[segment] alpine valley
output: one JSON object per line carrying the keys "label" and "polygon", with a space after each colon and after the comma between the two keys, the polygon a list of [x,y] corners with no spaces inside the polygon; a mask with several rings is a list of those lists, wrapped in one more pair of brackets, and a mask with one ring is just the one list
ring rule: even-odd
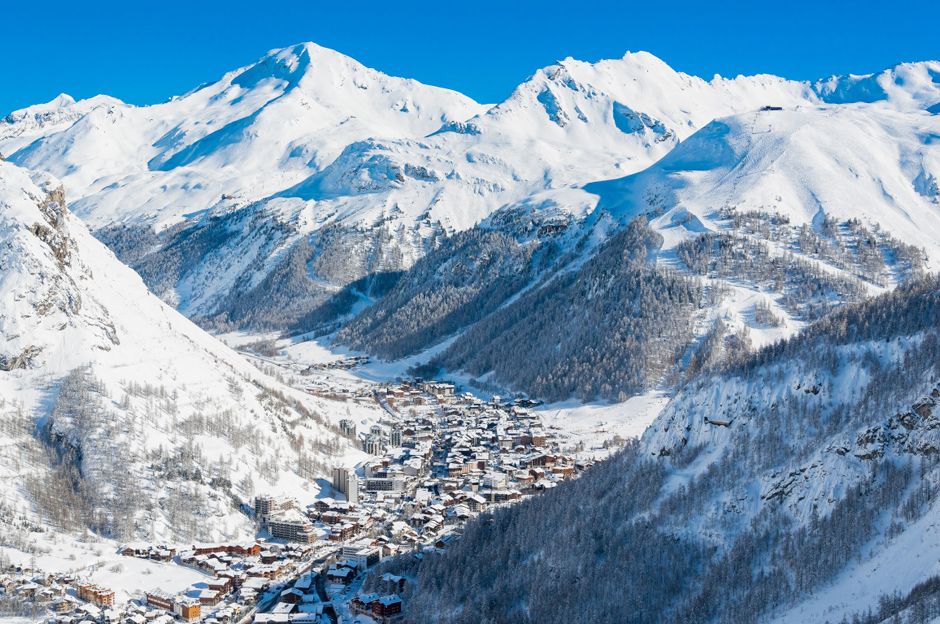
{"label": "alpine valley", "polygon": [[67,95],[10,113],[0,127],[0,619],[59,622],[320,624],[346,622],[940,622],[940,61],[904,63],[877,73],[797,81],[770,75],[703,78],[682,74],[645,51],[591,64],[570,58],[538,70],[499,104],[480,104],[460,93],[381,73],[333,50],[305,42],[282,49],[164,103],[137,107],[105,95],[77,101]]}

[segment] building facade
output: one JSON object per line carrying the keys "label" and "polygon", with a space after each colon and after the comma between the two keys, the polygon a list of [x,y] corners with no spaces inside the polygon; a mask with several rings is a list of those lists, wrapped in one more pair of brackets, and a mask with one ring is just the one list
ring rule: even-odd
{"label": "building facade", "polygon": [[332,483],[334,489],[346,496],[346,499],[349,503],[358,504],[358,479],[354,469],[341,467],[334,467]]}

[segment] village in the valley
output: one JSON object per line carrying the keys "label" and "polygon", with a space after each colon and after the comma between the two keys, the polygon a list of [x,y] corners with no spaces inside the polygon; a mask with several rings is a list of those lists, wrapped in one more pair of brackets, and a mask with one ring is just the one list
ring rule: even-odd
{"label": "village in the valley", "polygon": [[592,460],[562,448],[563,435],[557,428],[545,426],[533,402],[523,399],[480,398],[457,390],[453,383],[411,379],[359,387],[349,399],[369,401],[381,417],[366,423],[348,417],[339,422],[342,433],[362,449],[367,460],[333,467],[332,482],[312,504],[303,505],[290,496],[258,493],[251,511],[258,530],[256,541],[178,546],[163,544],[127,544],[120,547],[120,555],[200,572],[200,580],[180,592],[136,591],[130,600],[118,603],[112,588],[88,582],[79,575],[45,574],[22,567],[8,569],[0,578],[0,599],[26,599],[35,605],[35,618],[54,624],[167,624],[172,621],[250,624],[331,624],[345,622],[389,622],[402,618],[403,598],[409,579],[386,574],[365,593],[361,587],[367,572],[388,556],[420,556],[429,549],[446,549],[468,520],[495,506],[510,504],[553,487],[583,471]]}

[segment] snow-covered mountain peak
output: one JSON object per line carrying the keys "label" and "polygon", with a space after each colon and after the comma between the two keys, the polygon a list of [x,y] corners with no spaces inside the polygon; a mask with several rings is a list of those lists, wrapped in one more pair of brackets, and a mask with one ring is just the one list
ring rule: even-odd
{"label": "snow-covered mountain peak", "polygon": [[583,74],[586,78],[591,72],[598,71],[615,72],[626,78],[636,78],[644,74],[649,74],[660,77],[680,74],[659,57],[647,51],[626,51],[622,57],[611,59],[604,59],[594,62],[584,61],[570,56],[552,65],[547,66],[537,71],[535,75],[542,74],[553,80],[557,79],[560,70],[566,70],[573,74]]}
{"label": "snow-covered mountain peak", "polygon": [[480,130],[508,134],[527,130],[542,139],[578,140],[579,135],[590,134],[593,142],[614,142],[624,154],[624,143],[639,142],[652,148],[653,154],[663,154],[664,150],[714,118],[758,108],[770,104],[790,107],[819,101],[807,84],[764,75],[728,79],[717,77],[710,81],[678,72],[653,54],[642,52],[628,52],[621,58],[587,62],[569,58],[537,71],[517,88],[509,98],[469,124]]}
{"label": "snow-covered mountain peak", "polygon": [[47,102],[29,106],[23,109],[12,112],[9,116],[14,118],[37,114],[48,113],[75,104],[76,100],[71,96],[65,93],[60,93],[58,96]]}
{"label": "snow-covered mountain peak", "polygon": [[[333,50],[308,42],[269,52],[257,62],[224,75],[220,80],[156,106],[128,107],[113,101],[85,107],[66,124],[37,126],[28,115],[10,116],[0,126],[0,148],[12,161],[26,167],[45,170],[62,179],[78,213],[94,227],[141,219],[155,226],[167,226],[215,204],[223,194],[256,200],[287,188],[329,165],[350,144],[373,138],[414,139],[428,135],[450,120],[465,120],[486,108],[457,92],[383,74]],[[67,106],[62,111],[79,110],[81,102]],[[162,190],[153,193],[154,183]]]}
{"label": "snow-covered mountain peak", "polygon": [[850,103],[870,103],[883,102],[904,110],[921,110],[933,107],[940,103],[940,61],[929,61],[902,63],[875,73],[860,75],[853,74],[829,77],[815,82],[813,88],[820,98],[829,103],[839,104]]}
{"label": "snow-covered mountain peak", "polygon": [[263,80],[272,79],[281,80],[295,85],[311,66],[311,50],[312,44],[300,44],[287,48],[272,50],[256,63],[237,71],[235,76],[231,80],[231,84],[248,89],[255,87]]}
{"label": "snow-covered mountain peak", "polygon": [[11,112],[3,119],[7,123],[12,123],[29,118],[40,119],[53,115],[62,109],[72,106],[76,103],[75,99],[71,96],[65,93],[60,93],[58,96],[47,102],[32,105]]}
{"label": "snow-covered mountain peak", "polygon": [[110,96],[100,95],[77,101],[69,95],[63,93],[48,102],[34,105],[11,112],[0,120],[0,144],[4,153],[10,155],[43,135],[63,130],[85,115],[101,107],[111,107],[126,106],[119,100]]}
{"label": "snow-covered mountain peak", "polygon": [[443,120],[462,120],[481,110],[482,106],[460,93],[447,89],[425,85],[412,79],[394,77],[369,67],[340,52],[309,41],[270,51],[255,63],[226,74],[217,82],[203,88],[216,93],[212,98],[226,100],[235,106],[243,99],[242,90],[269,88],[276,97],[283,96],[294,90],[299,90],[308,104],[315,103],[326,108],[348,108],[347,119],[361,113],[367,108],[380,106],[392,109],[399,113],[417,115],[428,114],[433,106],[439,108],[431,113],[432,123],[439,123]]}

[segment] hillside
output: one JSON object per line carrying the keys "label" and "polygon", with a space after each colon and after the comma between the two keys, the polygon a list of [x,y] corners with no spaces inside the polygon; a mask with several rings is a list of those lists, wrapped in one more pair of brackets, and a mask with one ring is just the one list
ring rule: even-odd
{"label": "hillside", "polygon": [[[584,190],[597,196],[595,209],[576,219],[556,201],[522,202],[500,209],[468,234],[450,238],[403,275],[386,297],[362,311],[336,335],[339,341],[386,358],[399,358],[423,351],[448,338],[456,338],[430,362],[431,367],[463,372],[492,385],[548,399],[618,399],[660,386],[788,335],[843,303],[862,300],[935,268],[940,257],[940,201],[934,187],[940,172],[940,152],[931,137],[940,133],[940,118],[930,114],[863,105],[825,106],[784,110],[759,110],[713,121],[687,139],[654,165],[632,176],[585,185]],[[657,242],[626,264],[616,253],[640,221]],[[673,316],[669,331],[656,330],[657,348],[635,347],[622,333],[645,335],[643,319],[660,320]],[[502,271],[498,279],[478,275],[472,268],[479,258]],[[455,241],[463,239],[490,241],[469,253]],[[697,295],[679,295],[676,286],[691,277]],[[473,298],[462,282],[473,275]]]}
{"label": "hillside", "polygon": [[350,451],[325,414],[335,408],[292,390],[262,373],[151,294],[135,273],[123,265],[66,208],[63,187],[53,178],[0,161],[0,413],[4,434],[0,460],[0,527],[5,545],[29,551],[38,541],[29,532],[94,530],[100,536],[121,539],[209,540],[254,535],[253,521],[238,507],[259,492],[306,491],[314,498],[317,478],[328,473],[334,460]]}
{"label": "hillside", "polygon": [[417,586],[410,594],[409,622],[476,621],[536,622],[548,619],[619,623],[627,612],[633,622],[840,622],[857,614],[864,622],[914,621],[937,614],[936,561],[940,540],[934,528],[938,483],[936,406],[940,392],[937,359],[940,342],[940,282],[932,277],[824,318],[790,341],[763,350],[736,365],[697,378],[682,387],[638,443],[576,481],[473,523],[461,538],[440,554],[401,559],[385,567],[414,576]]}

